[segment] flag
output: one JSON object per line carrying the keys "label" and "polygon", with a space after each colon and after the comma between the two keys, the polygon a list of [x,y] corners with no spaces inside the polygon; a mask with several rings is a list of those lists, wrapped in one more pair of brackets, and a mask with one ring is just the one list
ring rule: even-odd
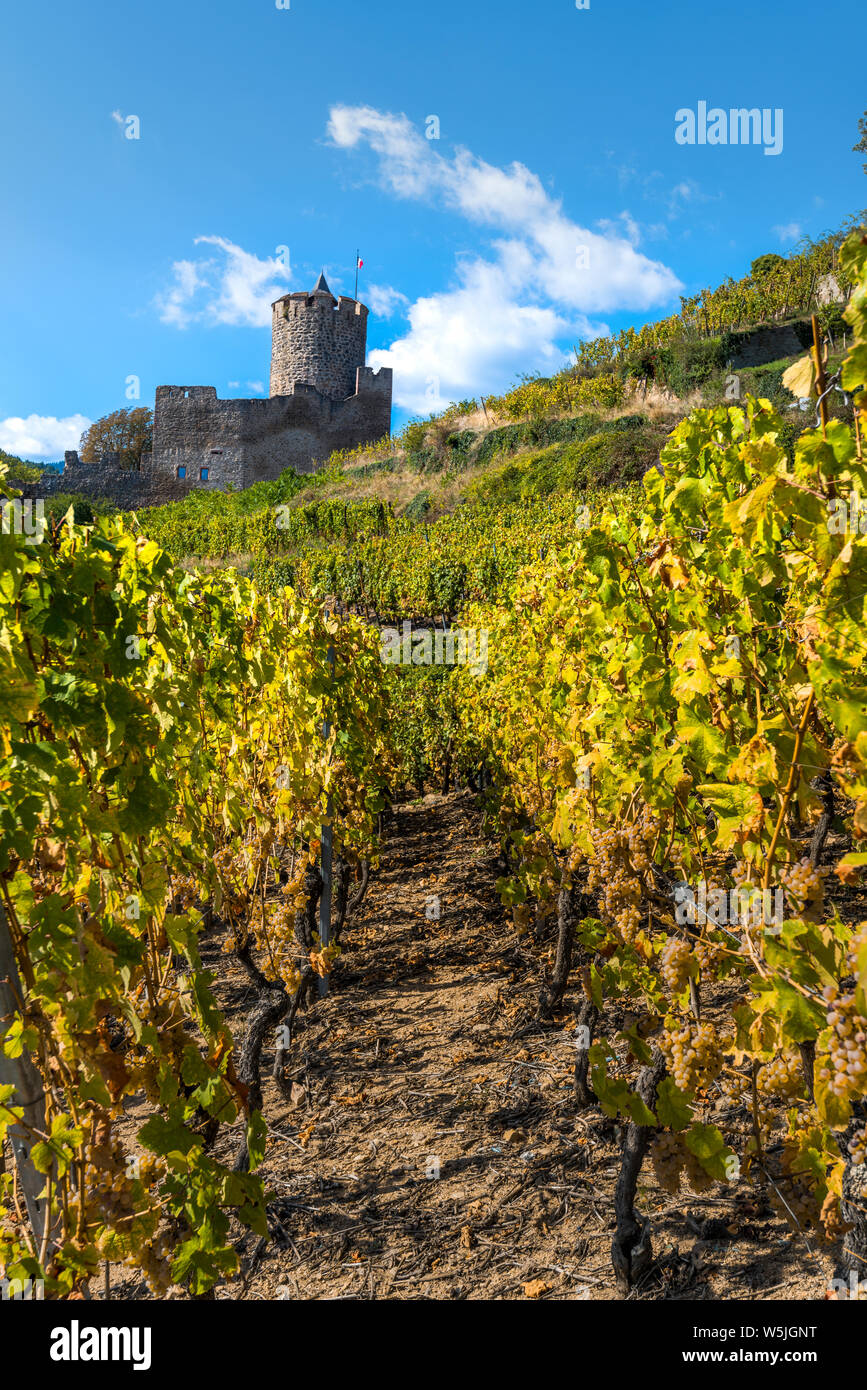
{"label": "flag", "polygon": [[362,258],[357,258],[357,267],[358,269],[362,268],[364,263]]}

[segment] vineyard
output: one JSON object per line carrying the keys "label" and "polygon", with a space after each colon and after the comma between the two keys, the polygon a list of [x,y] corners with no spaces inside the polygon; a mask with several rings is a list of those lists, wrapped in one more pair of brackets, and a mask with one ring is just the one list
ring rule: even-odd
{"label": "vineyard", "polygon": [[[41,1284],[46,1299],[497,1298],[612,1300],[867,1297],[867,796],[867,540],[860,500],[867,495],[867,237],[861,231],[766,278],[762,313],[783,315],[811,298],[816,276],[832,269],[852,286],[835,410],[796,432],[765,397],[697,408],[679,423],[594,415],[474,481],[468,504],[435,519],[401,515],[381,499],[292,501],[294,487],[133,518],[67,516],[39,537],[0,532],[0,1251],[3,1279]],[[709,334],[758,312],[744,286],[683,307],[683,316]],[[484,637],[485,663],[431,658],[466,633]],[[617,403],[608,370],[573,408],[603,410]],[[399,662],[385,661],[381,625],[404,626]],[[616,438],[616,475],[594,464]]]}

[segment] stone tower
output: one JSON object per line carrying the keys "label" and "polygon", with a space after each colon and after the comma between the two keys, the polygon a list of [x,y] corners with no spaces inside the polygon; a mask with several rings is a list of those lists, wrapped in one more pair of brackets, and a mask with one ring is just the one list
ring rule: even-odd
{"label": "stone tower", "polygon": [[312,292],[292,292],[272,304],[272,344],[270,397],[291,395],[296,384],[307,384],[332,401],[343,401],[356,393],[357,369],[365,364],[368,307],[348,297],[334,298],[322,273]]}

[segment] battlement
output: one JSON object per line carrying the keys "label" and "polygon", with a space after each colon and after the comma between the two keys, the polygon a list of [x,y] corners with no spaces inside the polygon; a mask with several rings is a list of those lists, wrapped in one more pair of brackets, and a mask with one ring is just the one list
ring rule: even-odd
{"label": "battlement", "polygon": [[350,320],[362,318],[366,320],[369,312],[368,307],[359,301],[342,295],[336,301],[332,295],[322,293],[294,292],[283,296],[272,304],[272,318],[290,320],[303,314],[319,312]]}
{"label": "battlement", "polygon": [[166,385],[156,387],[156,402],[163,400],[182,400],[186,399],[203,401],[217,399],[217,392],[215,387],[207,386],[175,386]]}
{"label": "battlement", "polygon": [[369,394],[376,393],[387,397],[390,409],[393,386],[393,369],[385,367],[376,370],[367,366],[357,368],[356,381],[356,394]]}

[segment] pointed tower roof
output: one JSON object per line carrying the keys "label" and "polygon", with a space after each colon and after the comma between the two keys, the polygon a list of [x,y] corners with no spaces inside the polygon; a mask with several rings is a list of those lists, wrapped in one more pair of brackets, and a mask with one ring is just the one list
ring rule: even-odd
{"label": "pointed tower roof", "polygon": [[328,286],[324,276],[324,272],[321,272],[317,282],[312,292],[314,293],[321,292],[331,294],[330,288]]}

